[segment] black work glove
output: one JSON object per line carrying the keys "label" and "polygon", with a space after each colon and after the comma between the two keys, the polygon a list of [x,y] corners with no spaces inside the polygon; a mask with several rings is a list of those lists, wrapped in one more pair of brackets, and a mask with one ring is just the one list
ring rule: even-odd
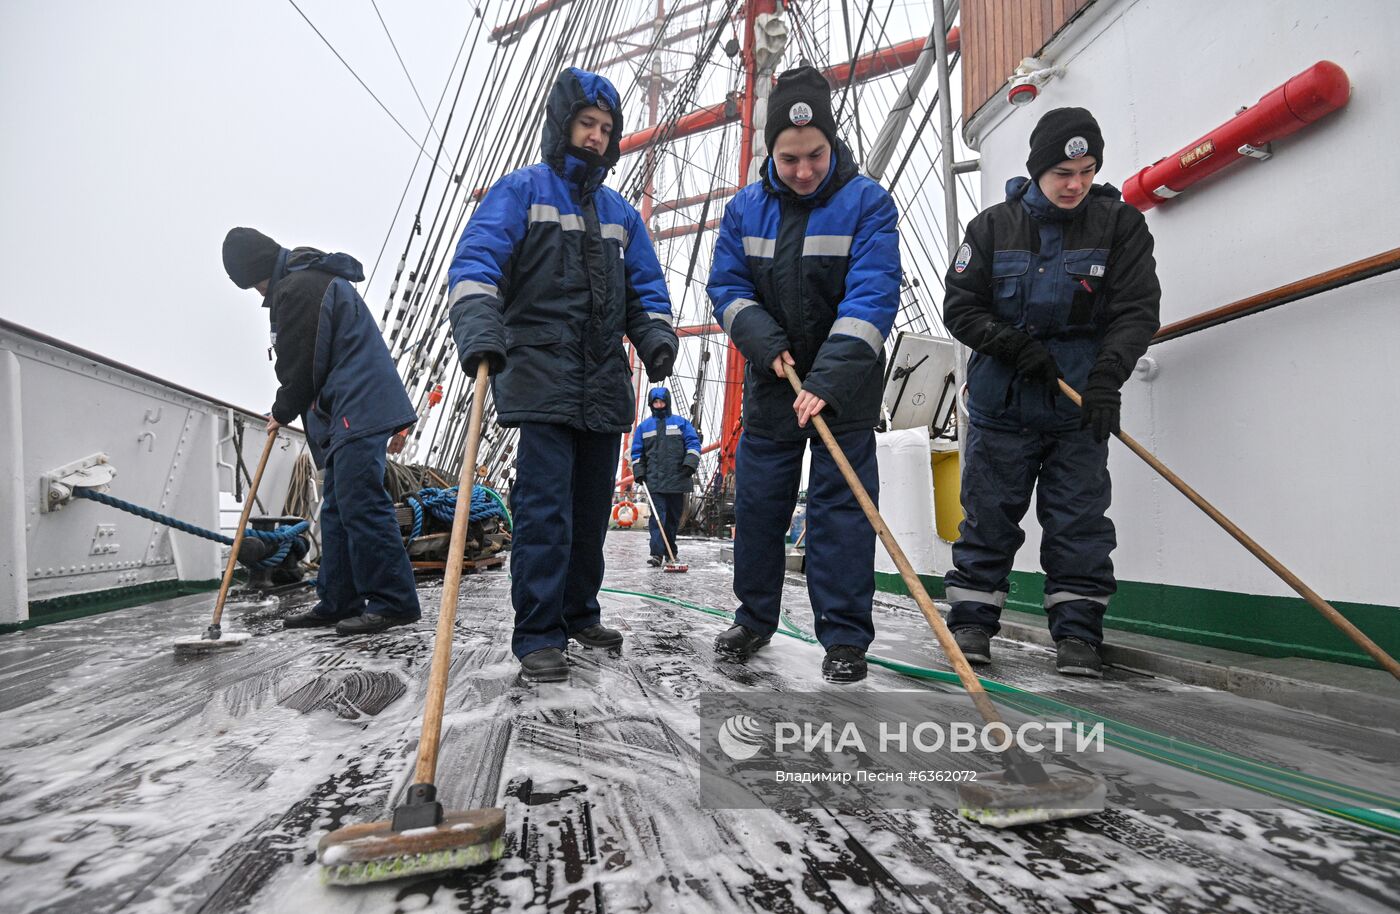
{"label": "black work glove", "polygon": [[687,477],[692,477],[695,472],[695,468],[691,466],[683,464],[681,468],[681,472]]}
{"label": "black work glove", "polygon": [[1081,394],[1082,406],[1081,429],[1092,429],[1094,440],[1098,442],[1106,441],[1110,434],[1120,432],[1121,395],[1117,384],[1104,374],[1097,372],[1091,372],[1088,382]]}
{"label": "black work glove", "polygon": [[676,357],[676,350],[668,347],[660,352],[647,367],[647,375],[650,383],[660,383],[671,375]]}
{"label": "black work glove", "polygon": [[993,321],[987,329],[992,339],[979,351],[1014,369],[1021,351],[1036,342],[1025,333]]}
{"label": "black work glove", "polygon": [[1063,375],[1049,351],[1041,342],[1032,339],[1022,347],[1016,358],[1015,368],[1018,375],[1027,381],[1038,381],[1055,388],[1057,379]]}
{"label": "black work glove", "polygon": [[634,485],[640,486],[644,484],[646,480],[645,469],[634,464],[633,471],[633,481]]}
{"label": "black work glove", "polygon": [[498,351],[482,351],[469,354],[462,359],[463,368],[469,376],[475,377],[479,363],[483,359],[487,360],[488,374],[493,375],[498,373],[504,369],[506,362],[505,354]]}

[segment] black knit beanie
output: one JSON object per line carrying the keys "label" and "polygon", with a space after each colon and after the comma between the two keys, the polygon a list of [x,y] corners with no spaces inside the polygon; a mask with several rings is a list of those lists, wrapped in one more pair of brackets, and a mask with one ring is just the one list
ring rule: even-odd
{"label": "black knit beanie", "polygon": [[1089,156],[1094,158],[1100,171],[1103,166],[1103,138],[1098,124],[1090,112],[1084,108],[1065,107],[1051,110],[1042,116],[1030,136],[1030,153],[1026,164],[1031,180],[1038,180],[1045,171],[1064,161]]}
{"label": "black knit beanie", "polygon": [[789,127],[813,126],[819,129],[834,148],[836,141],[836,126],[831,107],[831,86],[821,72],[809,65],[785,71],[779,76],[768,101],[765,140],[770,153],[779,134]]}
{"label": "black knit beanie", "polygon": [[271,238],[252,228],[236,227],[227,232],[222,251],[223,261],[228,277],[241,289],[248,289],[272,277],[281,246]]}

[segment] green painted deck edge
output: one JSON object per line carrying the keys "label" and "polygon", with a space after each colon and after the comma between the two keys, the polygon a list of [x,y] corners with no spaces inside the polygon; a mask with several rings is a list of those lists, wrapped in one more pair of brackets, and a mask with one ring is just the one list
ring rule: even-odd
{"label": "green painted deck edge", "polygon": [[216,590],[220,583],[218,578],[204,581],[189,581],[173,580],[147,583],[31,602],[29,606],[30,618],[25,622],[0,625],[0,635],[33,628],[44,625],[100,614],[160,600]]}
{"label": "green painted deck edge", "polygon": [[[1269,658],[1296,657],[1376,668],[1375,662],[1301,598],[1254,595],[1172,585],[1119,581],[1119,592],[1113,597],[1104,628],[1149,635],[1171,640],[1247,653]],[[1357,603],[1333,602],[1333,606],[1392,656],[1400,654],[1400,607]],[[1043,574],[1013,571],[1007,607],[1033,614],[1042,615]],[[899,574],[876,571],[876,588],[887,593],[909,594]],[[933,597],[944,596],[942,575],[919,575]]]}

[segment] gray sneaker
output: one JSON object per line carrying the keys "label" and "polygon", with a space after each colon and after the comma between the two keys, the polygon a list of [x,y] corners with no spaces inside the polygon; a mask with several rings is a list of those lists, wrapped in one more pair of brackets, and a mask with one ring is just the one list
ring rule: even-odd
{"label": "gray sneaker", "polygon": [[1088,643],[1077,638],[1065,638],[1057,642],[1056,670],[1062,675],[1077,676],[1093,678],[1102,678],[1102,662],[1096,648]]}
{"label": "gray sneaker", "polygon": [[980,628],[975,626],[962,626],[953,631],[954,639],[970,665],[987,665],[991,664],[990,641],[990,635]]}

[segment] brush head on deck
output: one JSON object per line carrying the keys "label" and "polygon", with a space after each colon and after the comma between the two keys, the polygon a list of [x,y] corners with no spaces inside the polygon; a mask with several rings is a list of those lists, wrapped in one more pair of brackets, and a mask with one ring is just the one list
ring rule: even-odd
{"label": "brush head on deck", "polygon": [[385,881],[411,876],[471,867],[499,859],[504,851],[505,812],[498,807],[447,813],[440,824],[396,832],[389,821],[363,823],[344,827],[326,835],[318,842],[317,857],[322,867],[322,882],[335,885],[354,885]]}
{"label": "brush head on deck", "polygon": [[179,639],[174,644],[174,651],[177,656],[189,656],[229,651],[241,647],[251,639],[251,634],[244,632],[230,633],[225,631],[219,638],[198,637]]}
{"label": "brush head on deck", "polygon": [[958,789],[960,805],[959,814],[972,821],[999,828],[1091,815],[1105,810],[1106,783],[1095,775],[1052,765],[1043,767],[1048,780],[1038,783],[1022,783],[1012,779],[1006,771],[979,775],[977,781],[960,785]]}
{"label": "brush head on deck", "polygon": [[668,562],[663,566],[663,571],[669,573],[684,573],[688,571],[688,564],[676,562]]}

